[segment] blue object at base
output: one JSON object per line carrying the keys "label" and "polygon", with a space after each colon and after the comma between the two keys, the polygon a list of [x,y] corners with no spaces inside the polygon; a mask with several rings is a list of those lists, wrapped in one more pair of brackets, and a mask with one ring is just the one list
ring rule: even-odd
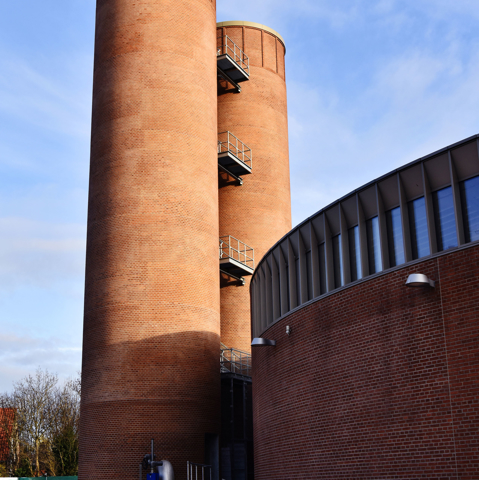
{"label": "blue object at base", "polygon": [[155,473],[148,473],[147,476],[147,480],[159,480],[159,473],[157,472],[153,472]]}

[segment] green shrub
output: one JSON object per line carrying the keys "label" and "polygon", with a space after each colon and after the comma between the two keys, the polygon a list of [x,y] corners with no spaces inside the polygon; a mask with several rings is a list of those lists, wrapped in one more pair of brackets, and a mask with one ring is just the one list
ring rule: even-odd
{"label": "green shrub", "polygon": [[14,476],[19,477],[32,477],[33,475],[32,467],[30,459],[26,457],[23,457],[19,463],[19,467],[15,470],[14,475]]}

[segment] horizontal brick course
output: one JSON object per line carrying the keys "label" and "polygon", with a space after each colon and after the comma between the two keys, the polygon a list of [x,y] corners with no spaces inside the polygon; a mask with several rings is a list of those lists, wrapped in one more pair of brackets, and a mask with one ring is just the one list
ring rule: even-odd
{"label": "horizontal brick course", "polygon": [[[255,435],[255,476],[256,480],[289,479],[453,479],[470,480],[479,478],[479,438],[477,434],[479,422],[479,245],[465,248],[381,275],[316,301],[292,313],[268,329],[263,337],[277,339],[276,348],[262,348],[253,350],[254,427]],[[408,274],[422,272],[437,281],[435,289],[409,288],[404,285]],[[290,337],[285,334],[286,324],[293,328]]]}
{"label": "horizontal brick course", "polygon": [[106,478],[138,478],[138,466],[154,437],[158,457],[172,462],[177,480],[186,478],[186,460],[203,463],[205,433],[219,434],[220,385],[219,370],[220,323],[218,263],[217,114],[215,3],[210,0],[97,0],[96,31],[84,323],[79,480]]}
{"label": "horizontal brick course", "polygon": [[[218,132],[230,131],[253,150],[252,173],[243,177],[244,182],[242,186],[224,182],[224,176],[220,175],[219,204],[219,223],[220,235],[231,235],[253,247],[256,264],[272,245],[291,229],[291,213],[286,86],[284,80],[284,47],[277,37],[259,28],[230,26],[217,29],[217,36],[228,35],[250,58],[250,80],[241,84],[242,91],[238,94],[228,88],[219,87],[218,104]],[[226,346],[250,351],[250,306],[249,291],[250,277],[246,277],[246,285],[241,287],[224,277],[221,281],[221,339]]]}

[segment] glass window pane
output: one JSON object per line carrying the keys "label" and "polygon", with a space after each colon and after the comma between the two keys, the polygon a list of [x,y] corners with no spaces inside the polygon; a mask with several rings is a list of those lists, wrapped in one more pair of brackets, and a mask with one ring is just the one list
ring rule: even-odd
{"label": "glass window pane", "polygon": [[405,260],[404,253],[403,239],[402,230],[400,206],[387,212],[386,213],[386,221],[389,253],[390,267],[402,264]]}
{"label": "glass window pane", "polygon": [[432,193],[432,196],[436,231],[437,243],[437,248],[439,252],[457,246],[457,236],[452,187],[448,187]]}
{"label": "glass window pane", "polygon": [[461,200],[463,212],[465,239],[466,242],[470,242],[479,240],[479,176],[460,183]]}
{"label": "glass window pane", "polygon": [[334,282],[335,288],[339,288],[343,285],[342,272],[341,237],[341,235],[338,235],[332,238],[333,250],[333,262],[334,278]]}
{"label": "glass window pane", "polygon": [[318,246],[319,269],[320,281],[320,293],[323,294],[327,292],[326,277],[326,272],[325,249],[325,244],[323,243],[319,245]]}
{"label": "glass window pane", "polygon": [[426,211],[424,196],[408,203],[409,222],[411,238],[411,243],[413,259],[417,259],[429,255],[430,251]]}
{"label": "glass window pane", "polygon": [[348,230],[349,238],[350,261],[351,271],[351,281],[355,281],[362,278],[361,263],[360,245],[359,234],[359,228],[360,227],[356,226]]}
{"label": "glass window pane", "polygon": [[380,244],[379,223],[377,216],[370,219],[366,221],[367,244],[368,250],[369,274],[373,274],[382,271],[382,264],[380,248]]}

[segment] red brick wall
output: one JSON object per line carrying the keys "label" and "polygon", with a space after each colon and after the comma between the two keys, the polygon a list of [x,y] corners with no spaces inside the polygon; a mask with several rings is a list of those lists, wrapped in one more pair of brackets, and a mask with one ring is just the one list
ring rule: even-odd
{"label": "red brick wall", "polygon": [[[243,176],[244,185],[225,184],[220,175],[219,203],[220,234],[233,236],[253,247],[257,263],[272,245],[291,229],[291,213],[286,88],[284,66],[285,49],[280,40],[269,32],[254,27],[229,26],[218,28],[218,36],[227,34],[250,58],[250,80],[241,84],[242,91],[238,94],[229,89],[219,89],[218,102],[218,132],[230,131],[253,150],[252,174]],[[246,285],[241,287],[225,278],[221,279],[221,339],[226,346],[250,351],[250,310],[249,285],[251,277],[247,277]]]}
{"label": "red brick wall", "polygon": [[138,466],[154,437],[158,457],[171,461],[178,480],[186,478],[186,461],[204,462],[204,433],[219,433],[219,403],[220,391],[219,364],[220,331],[218,249],[216,26],[215,2],[211,0],[97,0],[97,7],[90,181],[87,249],[79,480],[106,478],[138,478]]}
{"label": "red brick wall", "polygon": [[[479,247],[475,245],[387,273],[342,290],[291,313],[266,331],[263,337],[277,340],[277,347],[253,349],[253,363],[255,468],[255,480],[292,479],[451,479],[472,480],[479,477]],[[415,272],[423,273],[437,281],[435,289],[409,288],[404,285],[408,275]],[[292,334],[288,337],[285,332],[286,325],[292,326]]]}
{"label": "red brick wall", "polygon": [[12,433],[13,425],[15,414],[15,409],[9,408],[0,408],[0,462],[5,462],[8,458],[10,451],[10,445],[9,441]]}

